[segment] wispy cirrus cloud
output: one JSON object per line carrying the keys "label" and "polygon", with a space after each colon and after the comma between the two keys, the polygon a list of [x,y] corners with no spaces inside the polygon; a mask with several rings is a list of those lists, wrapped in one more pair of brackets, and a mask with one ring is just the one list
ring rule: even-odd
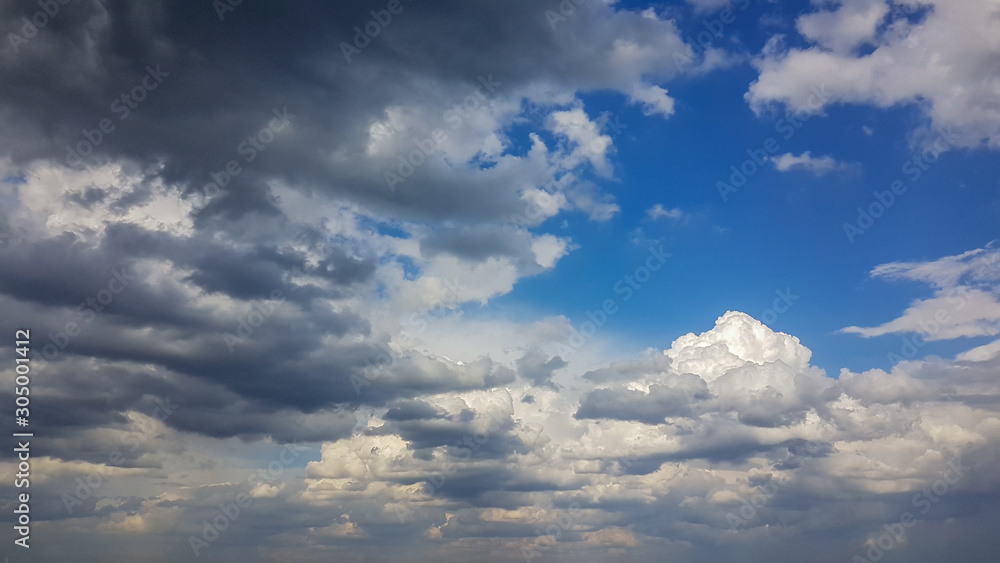
{"label": "wispy cirrus cloud", "polygon": [[992,245],[960,254],[922,262],[897,262],[880,265],[871,272],[871,277],[894,281],[919,281],[935,288],[933,297],[913,301],[900,317],[874,327],[848,326],[841,331],[869,337],[898,333],[918,333],[928,340],[948,340],[962,337],[993,336],[1000,334],[1000,252]]}

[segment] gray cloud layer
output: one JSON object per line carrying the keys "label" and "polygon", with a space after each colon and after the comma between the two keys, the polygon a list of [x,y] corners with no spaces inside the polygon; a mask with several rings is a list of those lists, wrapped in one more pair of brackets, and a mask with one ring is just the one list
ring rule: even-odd
{"label": "gray cloud layer", "polygon": [[[972,560],[995,548],[999,357],[988,347],[955,359],[904,362],[891,372],[842,373],[836,380],[809,364],[810,352],[796,338],[771,331],[745,315],[728,312],[710,332],[678,338],[669,349],[572,376],[583,388],[573,392],[555,381],[570,369],[568,359],[544,354],[563,326],[550,319],[515,328],[527,338],[509,363],[487,354],[463,363],[430,351],[429,340],[465,337],[461,306],[503,296],[518,280],[550,270],[574,245],[538,226],[568,210],[604,221],[619,209],[601,185],[614,177],[613,143],[576,94],[612,90],[656,120],[671,116],[674,101],[660,86],[681,73],[674,54],[692,54],[665,13],[635,12],[595,1],[579,3],[554,27],[545,13],[560,6],[526,1],[413,3],[403,0],[401,11],[348,63],[342,48],[386,3],[241,3],[219,19],[213,2],[69,2],[26,42],[0,51],[0,126],[17,134],[0,136],[0,326],[7,335],[30,324],[35,358],[31,418],[39,436],[32,508],[40,555],[45,560],[170,561],[194,559],[191,537],[205,542],[200,558],[216,561],[397,560],[523,560],[526,552],[545,560],[841,560],[879,545],[883,527],[915,507],[914,495],[937,484],[953,462],[970,466],[895,547],[911,561]],[[0,2],[3,35],[19,33],[38,3]],[[205,528],[244,493],[251,502],[211,540]],[[507,134],[514,125],[532,129],[531,146],[515,152]],[[0,512],[9,518],[14,490],[7,479],[0,488]],[[401,173],[401,158],[414,168],[400,184],[387,183],[386,172]]]}

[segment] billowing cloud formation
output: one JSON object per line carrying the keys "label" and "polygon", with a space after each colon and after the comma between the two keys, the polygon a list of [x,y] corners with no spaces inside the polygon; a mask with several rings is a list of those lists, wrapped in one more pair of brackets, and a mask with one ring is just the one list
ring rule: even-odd
{"label": "billowing cloud formation", "polygon": [[[42,439],[33,454],[32,514],[38,559],[115,561],[400,560],[442,561],[543,559],[736,560],[752,546],[761,558],[800,560],[820,554],[864,553],[884,545],[884,527],[911,510],[920,522],[892,541],[913,560],[941,560],[935,541],[958,522],[975,538],[996,527],[997,344],[985,344],[954,359],[902,362],[891,371],[843,372],[836,379],[811,364],[807,346],[739,312],[726,312],[709,331],[682,336],[643,357],[596,356],[609,347],[598,335],[565,357],[543,353],[572,335],[572,323],[561,315],[519,322],[472,315],[528,278],[550,272],[577,246],[548,220],[573,211],[592,221],[608,221],[622,210],[605,186],[615,181],[617,132],[583,100],[586,93],[611,92],[652,120],[673,119],[676,91],[665,87],[694,53],[664,12],[630,10],[611,2],[573,2],[563,19],[550,20],[545,3],[518,0],[505,3],[405,3],[388,21],[380,6],[333,3],[61,3],[48,25],[0,54],[0,124],[18,134],[0,137],[0,322],[6,335],[30,326],[33,351],[32,428]],[[803,19],[801,32],[838,58],[861,47],[872,12],[854,5],[863,27],[842,43],[830,39],[836,22]],[[978,273],[944,276],[928,265],[896,265],[884,271],[934,281],[941,290],[996,291]],[[937,87],[924,85],[946,122],[970,107],[985,110],[973,123],[990,125],[985,88],[955,89],[956,104],[939,108]],[[37,2],[0,3],[4,34],[21,33]],[[765,88],[783,58],[769,50],[758,88]],[[0,514],[12,515],[10,478],[0,488]],[[956,63],[943,70],[978,85],[979,75]],[[983,539],[946,554],[958,560],[984,546]],[[710,50],[693,73],[728,59]],[[680,210],[653,207],[649,217],[684,218]],[[899,28],[918,34],[939,12]],[[0,361],[12,366],[15,350],[3,346]],[[971,319],[987,335],[992,319]],[[15,401],[10,387],[0,390],[0,401]],[[0,469],[9,478],[17,468],[5,460]],[[723,3],[698,0],[707,11]]]}
{"label": "billowing cloud formation", "polygon": [[[602,131],[607,117],[589,114],[577,94],[608,88],[668,118],[672,101],[657,84],[681,72],[670,53],[691,54],[670,19],[599,3],[583,4],[553,30],[542,6],[529,2],[486,9],[464,5],[406,6],[390,18],[376,9],[385,33],[361,38],[373,16],[370,7],[344,5],[242,6],[180,2],[145,10],[122,4],[63,4],[37,34],[23,31],[38,6],[13,2],[2,5],[4,32],[28,39],[0,52],[6,87],[0,89],[0,119],[20,140],[1,140],[0,299],[6,324],[30,317],[50,380],[53,434],[71,444],[65,456],[97,457],[71,440],[96,425],[124,425],[124,412],[145,411],[152,393],[188,404],[169,420],[173,427],[218,438],[271,439],[281,442],[337,437],[354,426],[356,409],[428,393],[491,388],[514,381],[514,370],[489,358],[459,363],[427,352],[419,344],[431,322],[508,293],[519,280],[550,270],[574,247],[569,238],[537,230],[546,219],[575,208],[600,221],[615,215],[619,206],[597,183],[612,176],[613,137]],[[118,382],[97,403],[79,399],[72,382],[83,376]],[[542,385],[558,365],[554,359],[526,360],[524,373]],[[529,145],[513,151],[509,128],[527,124]]]}
{"label": "billowing cloud formation", "polygon": [[[556,182],[585,161],[607,176],[611,139],[598,133],[576,98],[578,92],[607,89],[620,92],[650,112],[670,117],[673,101],[658,84],[681,72],[672,54],[689,58],[693,50],[681,40],[673,21],[649,12],[621,10],[602,2],[582,3],[557,25],[549,25],[544,5],[522,1],[486,9],[457,2],[425,9],[406,4],[373,39],[357,32],[372,20],[370,5],[247,6],[217,15],[211,3],[177,2],[147,11],[113,3],[61,5],[57,18],[27,44],[0,52],[0,66],[11,87],[0,92],[0,105],[20,111],[4,113],[4,128],[19,127],[20,141],[0,141],[0,150],[19,166],[43,157],[78,167],[129,159],[145,178],[158,179],[194,198],[215,178],[226,195],[202,210],[202,218],[273,212],[271,199],[275,183],[343,199],[409,219],[438,218],[503,221],[515,214],[524,216],[532,189],[554,194],[572,190],[581,181]],[[538,141],[525,153],[512,152],[506,130],[518,118],[546,122],[572,144],[565,153]],[[37,5],[4,5],[4,32],[20,33],[22,15],[31,16]],[[535,116],[522,115],[526,104],[540,111]]]}
{"label": "billowing cloud formation", "polygon": [[[957,522],[975,532],[998,523],[995,505],[1000,419],[1000,386],[993,375],[1000,366],[1000,354],[977,351],[954,360],[905,361],[891,371],[842,372],[836,380],[808,363],[811,353],[796,337],[772,331],[746,314],[729,311],[707,333],[682,335],[668,348],[582,375],[592,387],[576,400],[544,384],[555,364],[534,351],[518,363],[525,385],[508,378],[478,381],[489,388],[460,390],[463,373],[496,373],[490,365],[452,367],[450,391],[410,387],[419,398],[395,400],[355,418],[311,447],[267,448],[269,457],[241,462],[248,478],[218,478],[234,471],[214,466],[211,444],[189,420],[206,412],[193,395],[174,400],[174,411],[161,424],[146,414],[155,404],[139,402],[120,419],[75,432],[78,454],[44,458],[51,491],[68,491],[69,497],[43,493],[37,508],[53,518],[50,529],[68,538],[127,529],[164,547],[164,557],[191,557],[190,537],[203,538],[204,528],[234,498],[250,498],[242,516],[202,551],[223,559],[253,552],[266,559],[401,554],[403,549],[426,560],[463,560],[468,549],[490,549],[494,561],[559,555],[598,561],[617,555],[643,557],[665,553],[683,561],[728,560],[751,549],[760,556],[782,561],[820,541],[825,551],[874,559],[890,550],[913,561],[935,561],[933,543]],[[117,442],[120,450],[142,435],[142,447],[117,464],[82,452]],[[102,475],[92,497],[75,502],[74,479]],[[333,414],[295,419],[299,425],[332,428]],[[282,528],[260,527],[274,516],[289,519]],[[889,529],[897,531],[891,545],[878,539]],[[188,485],[163,489],[163,477]],[[125,554],[132,540],[120,539]]]}
{"label": "billowing cloud formation", "polygon": [[[324,446],[323,458],[310,466],[301,502],[324,506],[362,501],[373,523],[422,529],[438,554],[480,546],[490,538],[498,560],[552,551],[596,561],[618,553],[667,553],[681,560],[727,559],[750,547],[763,557],[790,560],[778,550],[807,550],[804,537],[826,529],[825,548],[862,557],[879,556],[872,548],[888,526],[915,514],[919,529],[906,528],[890,548],[905,553],[908,560],[923,561],[921,550],[967,508],[973,494],[988,492],[997,453],[997,382],[988,375],[999,359],[905,362],[888,374],[879,369],[857,374],[846,370],[835,380],[809,364],[810,351],[792,336],[774,332],[743,313],[728,312],[705,334],[681,336],[669,349],[583,375],[598,386],[583,396],[573,419],[561,419],[567,400],[551,389],[533,388],[531,401],[517,401],[518,392],[435,397],[407,417],[448,438],[433,448],[397,426],[398,413],[372,419],[360,434]],[[781,543],[761,542],[779,522]],[[848,516],[843,510],[858,503],[865,508]],[[365,462],[345,462],[364,451]]]}
{"label": "billowing cloud formation", "polygon": [[818,11],[801,15],[796,22],[799,33],[811,44],[806,47],[783,48],[777,36],[754,63],[760,74],[744,97],[757,112],[772,103],[781,103],[793,108],[813,108],[806,103],[816,90],[823,91],[826,105],[841,103],[870,104],[885,108],[900,104],[915,104],[928,117],[932,128],[948,134],[948,141],[958,146],[1000,148],[1000,104],[994,79],[1000,64],[1000,6],[995,1],[965,0],[926,1],[841,0],[830,10],[827,3]]}

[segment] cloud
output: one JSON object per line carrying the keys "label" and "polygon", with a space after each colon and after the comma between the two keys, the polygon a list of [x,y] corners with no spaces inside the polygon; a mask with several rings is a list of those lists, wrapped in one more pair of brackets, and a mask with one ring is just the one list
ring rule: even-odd
{"label": "cloud", "polygon": [[1000,339],[990,343],[959,354],[955,359],[960,361],[985,362],[996,358],[1000,353]]}
{"label": "cloud", "polygon": [[667,91],[659,86],[651,85],[636,85],[631,95],[631,99],[633,103],[637,103],[642,105],[642,110],[644,115],[660,114],[665,118],[672,116],[674,112],[674,99],[667,95]]}
{"label": "cloud", "polygon": [[511,263],[523,274],[550,269],[571,250],[569,240],[548,234],[534,235],[523,229],[508,225],[484,224],[482,225],[460,225],[453,227],[443,226],[418,235],[420,247],[420,257],[432,262],[440,256],[449,255],[467,263],[482,263],[492,258],[497,259],[502,258],[504,262]]}
{"label": "cloud", "polygon": [[[621,209],[607,186],[615,183],[615,141],[586,95],[615,91],[645,115],[671,119],[676,103],[663,86],[680,74],[674,55],[692,55],[671,18],[606,2],[583,2],[553,29],[541,3],[519,0],[502,4],[410,3],[350,62],[342,49],[374,17],[371,5],[238,5],[220,21],[212,3],[69,3],[25,46],[0,52],[6,85],[0,93],[0,143],[0,320],[7,335],[29,323],[33,334],[32,425],[48,446],[33,458],[32,516],[50,540],[34,544],[41,560],[174,561],[191,559],[191,543],[244,493],[251,501],[206,549],[208,560],[468,560],[470,552],[521,561],[526,545],[541,551],[556,534],[562,557],[591,562],[610,558],[734,560],[753,549],[771,560],[858,548],[958,460],[972,467],[906,546],[913,559],[940,560],[941,534],[959,524],[971,534],[996,529],[997,403],[995,345],[976,348],[955,358],[902,361],[890,371],[841,372],[838,380],[811,364],[811,350],[799,340],[735,311],[643,354],[631,355],[598,335],[568,357],[542,353],[573,334],[567,317],[506,320],[483,308],[531,278],[555,269],[576,244],[547,221],[574,210],[592,221],[610,221]],[[877,276],[931,282],[943,298],[975,294],[975,314],[942,332],[993,331],[994,275],[983,269],[988,249],[932,263],[886,264]],[[989,23],[979,17],[968,33],[981,41],[952,46],[934,77],[981,78]],[[861,31],[837,44],[838,22],[802,24],[824,56],[847,57],[866,36]],[[926,82],[933,112],[993,107],[976,80],[953,92],[957,106],[940,105],[942,87]],[[770,483],[780,486],[737,535],[727,518]],[[125,115],[117,105],[152,69],[164,79]],[[955,12],[943,5],[923,20],[898,25],[918,39]],[[9,33],[39,8],[25,3],[2,7]],[[781,65],[778,51],[768,51],[758,91]],[[734,59],[711,49],[693,75]],[[684,213],[658,204],[647,212],[651,218],[683,219]],[[0,499],[15,498],[10,480],[0,486]],[[15,351],[5,346],[0,361],[12,364]],[[7,459],[0,472],[17,472]]]}
{"label": "cloud", "polygon": [[848,326],[841,331],[868,337],[900,333],[917,333],[928,341],[947,340],[963,337],[990,336],[1000,334],[1000,252],[991,244],[984,248],[925,262],[897,262],[880,265],[871,272],[872,277],[895,281],[918,281],[931,285],[935,290],[932,298],[914,300],[900,317],[874,327]]}
{"label": "cloud", "polygon": [[680,337],[664,353],[680,370],[698,375],[707,381],[712,382],[733,369],[741,367],[748,363],[760,365],[779,361],[794,370],[804,369],[809,363],[811,352],[801,344],[796,337],[772,331],[758,321],[742,313],[730,311],[718,319],[714,329],[700,335],[690,333]]}
{"label": "cloud", "polygon": [[731,0],[686,0],[686,2],[694,7],[696,13],[708,13],[716,11],[730,5]]}
{"label": "cloud", "polygon": [[800,16],[796,22],[796,27],[802,36],[833,52],[849,54],[860,45],[873,39],[878,25],[890,10],[888,4],[880,0],[843,0],[836,11],[825,10]]}
{"label": "cloud", "polygon": [[654,424],[663,423],[665,418],[691,416],[697,407],[696,403],[710,397],[708,388],[704,380],[692,374],[676,375],[666,375],[657,383],[650,383],[647,391],[631,388],[626,386],[615,389],[598,389],[589,393],[582,401],[579,409],[575,415],[578,418],[631,420]]}
{"label": "cloud", "polygon": [[811,45],[784,49],[776,36],[753,63],[760,73],[744,97],[756,113],[775,103],[797,110],[816,111],[837,103],[865,104],[883,108],[911,104],[926,117],[932,130],[946,133],[956,146],[1000,148],[1000,111],[993,82],[1000,60],[1000,24],[995,3],[976,0],[913,2],[895,2],[891,6],[883,0],[847,0],[837,3],[835,10],[821,9],[798,17],[797,30]]}
{"label": "cloud", "polygon": [[576,161],[587,160],[599,174],[608,175],[611,170],[606,158],[613,147],[611,137],[601,133],[597,124],[593,122],[581,108],[575,108],[570,110],[553,112],[548,119],[547,127],[553,132],[564,137],[574,145],[574,150],[567,157],[572,164],[567,167],[572,168]]}
{"label": "cloud", "polygon": [[[644,358],[625,360],[583,376],[596,387],[584,394],[572,419],[550,405],[561,393],[544,387],[532,388],[533,401],[494,401],[481,392],[431,398],[435,414],[406,429],[374,419],[364,435],[327,445],[322,460],[310,465],[307,494],[310,504],[351,503],[356,490],[365,490],[365,501],[386,505],[384,519],[402,511],[421,535],[432,525],[434,538],[457,549],[480,536],[531,538],[552,521],[591,530],[580,534],[561,532],[562,548],[596,560],[601,556],[586,547],[616,547],[634,553],[681,549],[676,540],[705,554],[733,554],[752,545],[769,553],[753,541],[779,513],[804,519],[811,531],[835,528],[847,534],[830,543],[846,553],[862,549],[871,532],[911,506],[912,497],[958,463],[966,468],[957,490],[976,490],[994,471],[980,462],[997,457],[984,443],[996,440],[986,429],[965,431],[951,424],[960,419],[980,420],[997,398],[995,378],[984,377],[995,367],[995,358],[962,359],[962,366],[941,359],[904,362],[891,371],[843,372],[837,380],[808,364],[811,353],[795,337],[774,332],[743,313],[727,312],[710,331],[679,337],[668,350],[654,351]],[[742,526],[748,538],[718,543],[732,530],[727,515],[736,514],[744,500],[765,490],[775,491]],[[962,502],[962,494],[948,495],[936,509],[953,515]],[[858,506],[865,505],[846,520],[823,518],[823,514]],[[466,421],[467,440],[447,430],[460,418]],[[794,530],[781,549],[805,549]],[[485,411],[496,407],[501,415],[487,432]],[[696,532],[684,526],[692,518],[702,523]],[[442,425],[435,422],[446,411],[454,421]],[[427,436],[441,436],[440,446],[424,440]],[[500,497],[493,492],[501,487],[509,493]],[[359,455],[366,461],[345,463]],[[657,506],[674,506],[668,514]]]}
{"label": "cloud", "polygon": [[[146,425],[148,447],[141,450],[141,471],[109,468],[107,458],[85,463],[51,458],[38,472],[50,480],[32,508],[46,515],[57,536],[73,539],[76,527],[101,536],[126,528],[139,537],[165,535],[162,560],[191,553],[184,540],[231,499],[233,487],[254,491],[253,504],[225,534],[237,547],[212,544],[213,555],[263,553],[275,554],[394,552],[390,538],[403,539],[413,555],[458,562],[488,537],[498,557],[520,558],[525,544],[544,553],[537,530],[558,530],[561,550],[583,560],[603,560],[611,550],[624,555],[691,554],[725,560],[749,549],[773,559],[821,544],[837,553],[863,552],[871,534],[914,507],[911,499],[947,476],[951,483],[919,523],[924,531],[897,548],[915,562],[937,560],[919,555],[944,533],[947,518],[974,527],[996,524],[998,514],[970,509],[969,499],[992,495],[996,464],[997,355],[976,352],[951,361],[938,358],[902,362],[890,371],[842,372],[836,380],[809,364],[811,352],[795,337],[773,331],[745,314],[727,311],[706,333],[683,335],[665,349],[622,360],[582,376],[589,386],[578,399],[546,386],[530,386],[531,401],[521,400],[527,387],[509,379],[496,388],[419,392],[419,399],[400,398],[375,408],[350,431],[317,439],[318,445],[305,450],[297,467],[244,484],[227,483],[233,467],[213,467],[221,441],[174,428],[173,421],[187,409],[202,410],[195,393],[163,424]],[[68,519],[57,491],[75,489],[74,480],[98,469],[106,476],[95,500],[81,503]],[[87,450],[110,451],[118,436],[82,427],[77,439]],[[756,539],[782,517],[797,522],[779,546],[760,545]],[[518,367],[546,382],[553,360],[527,353]],[[165,478],[185,486],[164,494],[120,495],[121,490],[157,491]],[[280,455],[235,462],[250,476]],[[265,525],[278,514],[290,517],[280,529]],[[62,543],[49,542],[49,553],[66,553]],[[751,498],[756,512],[739,512]],[[732,536],[734,514],[739,522],[740,536]],[[86,543],[73,543],[74,550],[95,550]],[[149,417],[129,414],[132,426]]]}
{"label": "cloud", "polygon": [[555,387],[554,383],[551,380],[554,371],[568,366],[567,362],[558,356],[550,358],[543,352],[536,348],[532,348],[525,353],[517,362],[518,373],[534,385],[547,385]]}
{"label": "cloud", "polygon": [[[533,189],[556,188],[556,178],[569,167],[591,161],[603,175],[611,172],[602,155],[612,147],[599,134],[585,140],[586,151],[563,155],[548,147],[513,155],[507,133],[527,100],[551,113],[572,111],[578,93],[606,89],[618,91],[666,117],[671,100],[658,85],[680,73],[670,54],[691,54],[672,20],[599,2],[578,6],[573,16],[553,30],[545,17],[547,6],[524,2],[483,10],[458,3],[443,11],[407,10],[392,19],[391,28],[348,64],[340,47],[372,18],[367,8],[297,7],[239,11],[222,22],[193,3],[163,4],[163,11],[135,13],[119,6],[62,6],[57,22],[18,53],[6,49],[0,59],[6,75],[25,88],[3,94],[0,105],[20,116],[6,125],[19,127],[24,143],[3,143],[0,148],[17,168],[42,158],[65,163],[68,148],[84,147],[86,166],[133,164],[142,176],[181,188],[186,197],[193,197],[234,159],[241,168],[221,189],[241,197],[221,196],[201,216],[231,216],[269,209],[270,186],[281,184],[332,200],[348,200],[387,215],[409,219],[448,218],[501,221],[523,211],[522,195]],[[150,64],[168,74],[128,116],[110,109],[128,85],[140,84]],[[296,116],[248,163],[242,160],[249,147],[242,143],[268,126],[276,109]],[[54,80],[44,88],[58,112],[47,113],[32,92],[41,69]],[[223,47],[205,39],[238,18],[240,30]],[[278,18],[298,32],[258,38],[252,30],[267,29]],[[104,117],[115,126],[94,145],[80,132],[94,130]],[[113,39],[133,25],[150,31],[127,46]],[[386,173],[409,172],[400,159],[420,162],[401,184],[387,185]],[[236,72],[233,61],[258,61],[265,55],[275,64],[256,66],[253,73]],[[573,113],[560,117],[563,133],[584,125]],[[190,9],[206,16],[190,28],[179,24],[189,19]],[[309,69],[293,78],[286,70],[302,63]],[[80,80],[63,78],[80,69],[90,69]],[[11,21],[33,14],[12,8]],[[488,69],[470,61],[493,61]],[[83,93],[85,102],[69,104]],[[511,10],[521,10],[516,24]]]}
{"label": "cloud", "polygon": [[595,545],[613,547],[633,547],[639,544],[634,534],[629,530],[621,528],[606,528],[595,532],[589,532],[584,534],[586,543]]}
{"label": "cloud", "polygon": [[667,209],[663,207],[663,205],[658,203],[646,211],[647,215],[650,219],[655,220],[660,218],[677,219],[684,217],[684,213],[679,208]]}
{"label": "cloud", "polygon": [[801,170],[813,173],[818,176],[824,175],[830,172],[851,168],[851,166],[837,161],[832,157],[828,156],[816,157],[812,157],[810,151],[806,151],[797,157],[791,153],[786,153],[770,159],[778,170],[784,172],[794,170]]}

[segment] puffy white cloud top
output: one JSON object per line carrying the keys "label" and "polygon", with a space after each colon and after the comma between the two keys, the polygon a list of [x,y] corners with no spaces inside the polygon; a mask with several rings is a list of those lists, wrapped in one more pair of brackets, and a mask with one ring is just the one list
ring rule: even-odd
{"label": "puffy white cloud top", "polygon": [[672,360],[679,371],[693,373],[708,381],[712,381],[733,369],[750,363],[760,365],[781,361],[796,372],[806,367],[811,357],[811,351],[802,346],[798,338],[771,330],[760,322],[743,313],[729,311],[717,320],[714,328],[700,335],[690,333],[677,339],[664,354]]}
{"label": "puffy white cloud top", "polygon": [[923,561],[920,547],[946,531],[948,518],[961,518],[971,494],[992,492],[1000,449],[1000,383],[995,376],[1000,359],[984,347],[953,362],[938,359],[903,362],[890,371],[842,372],[837,379],[808,364],[812,353],[794,336],[774,331],[743,312],[728,311],[706,333],[679,336],[668,349],[586,373],[582,378],[593,385],[576,404],[551,386],[510,386],[504,391],[476,391],[427,397],[419,408],[409,402],[392,407],[352,437],[325,444],[321,460],[310,463],[304,489],[286,501],[313,506],[352,506],[359,515],[351,519],[366,529],[395,522],[418,528],[446,554],[488,541],[513,558],[522,548],[546,554],[549,545],[594,561],[616,554],[667,554],[683,560],[731,560],[744,548],[783,561],[796,560],[780,549],[807,549],[809,535],[820,531],[830,552],[873,556],[886,524],[898,523],[904,514],[919,515],[920,537],[909,529],[889,548],[910,561]]}

